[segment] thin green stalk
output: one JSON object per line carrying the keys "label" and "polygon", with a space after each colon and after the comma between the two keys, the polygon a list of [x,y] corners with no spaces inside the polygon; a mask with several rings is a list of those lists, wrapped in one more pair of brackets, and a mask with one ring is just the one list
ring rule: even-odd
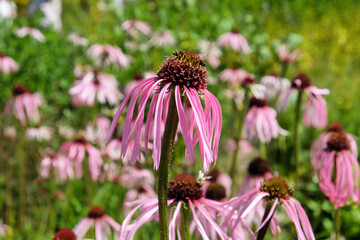
{"label": "thin green stalk", "polygon": [[282,64],[282,67],[280,77],[281,77],[285,78],[286,76],[287,71],[288,69],[288,65],[290,65],[286,62],[282,62],[281,66]]}
{"label": "thin green stalk", "polygon": [[159,166],[158,189],[159,218],[160,224],[160,230],[161,240],[168,240],[169,238],[168,218],[167,199],[168,177],[169,168],[172,157],[174,144],[174,140],[179,120],[178,117],[175,99],[175,93],[176,92],[172,91],[169,104],[168,114],[166,122],[165,129],[162,141],[161,150],[160,162]]}
{"label": "thin green stalk", "polygon": [[264,142],[260,141],[259,143],[260,147],[260,154],[261,158],[266,159],[267,159],[267,153],[266,146]]}
{"label": "thin green stalk", "polygon": [[[273,216],[275,214],[273,214],[264,226],[259,230],[256,240],[263,240],[270,225],[271,220]],[[263,214],[262,222],[266,219],[274,203],[273,201],[269,202],[268,200],[265,210],[264,215]],[[274,213],[275,213],[276,209],[275,209]]]}
{"label": "thin green stalk", "polygon": [[24,129],[22,126],[19,132],[19,134],[18,141],[19,139],[19,145],[20,145],[16,155],[17,155],[18,169],[18,181],[19,193],[18,191],[19,197],[18,218],[18,226],[20,230],[23,229],[24,225],[25,217],[25,210],[26,198],[25,200],[26,192],[26,185],[25,187],[26,179],[26,157],[25,153],[26,151],[25,146],[26,148],[26,142],[25,144],[26,139]]}
{"label": "thin green stalk", "polygon": [[181,209],[181,217],[180,230],[181,238],[184,240],[190,240],[191,238],[190,230],[191,212],[189,207],[187,203],[183,203]]}
{"label": "thin green stalk", "polygon": [[298,130],[299,132],[299,126],[301,115],[301,106],[302,100],[303,90],[299,89],[296,105],[295,110],[295,117],[293,138],[294,144],[294,160],[295,180],[295,192],[297,192],[298,182],[298,166],[300,150],[300,142],[299,135]]}
{"label": "thin green stalk", "polygon": [[340,227],[341,227],[340,209],[341,208],[339,208],[335,210],[335,240],[339,240],[341,235]]}

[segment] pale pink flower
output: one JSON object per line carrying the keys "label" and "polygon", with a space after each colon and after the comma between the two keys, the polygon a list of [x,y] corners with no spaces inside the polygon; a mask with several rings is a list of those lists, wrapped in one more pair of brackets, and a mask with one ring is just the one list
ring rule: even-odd
{"label": "pale pink flower", "polygon": [[113,161],[109,163],[104,163],[103,166],[103,172],[102,181],[105,176],[108,181],[118,183],[120,179],[120,169],[117,163]]}
{"label": "pale pink flower", "polygon": [[46,126],[38,126],[36,127],[31,127],[27,128],[26,133],[26,135],[29,140],[46,141],[50,140],[52,138],[54,133],[54,129],[50,127]]}
{"label": "pale pink flower", "polygon": [[246,88],[250,90],[253,95],[257,98],[265,98],[265,96],[266,88],[261,84],[257,84],[254,78],[254,75],[248,75],[243,79],[241,84],[242,88],[246,89]]}
{"label": "pale pink flower", "polygon": [[[138,200],[152,200],[155,198],[157,198],[157,195],[151,187],[146,185],[140,185],[133,189],[130,190],[126,193],[124,203],[131,202]],[[123,209],[124,215],[127,215],[131,210],[131,208],[125,205]]]}
{"label": "pale pink flower", "polygon": [[133,59],[133,58],[123,53],[123,52],[119,47],[110,45],[108,44],[104,45],[98,44],[93,44],[87,51],[87,55],[95,60],[96,60],[97,64],[103,64],[108,67],[111,63],[115,65],[120,66],[124,68],[128,68]]}
{"label": "pale pink flower", "polygon": [[4,137],[11,139],[12,139],[16,138],[17,132],[15,128],[16,127],[8,126],[4,128]]}
{"label": "pale pink flower", "polygon": [[95,124],[91,123],[92,122],[88,123],[85,133],[85,138],[91,142],[93,143],[100,144],[105,144],[105,142],[108,132],[110,128],[110,124],[111,124],[110,120],[104,117],[98,117]]}
{"label": "pale pink flower", "polygon": [[74,45],[79,46],[87,46],[89,44],[89,40],[86,38],[80,36],[79,34],[75,33],[70,33],[67,38],[68,40],[69,41],[73,43]]}
{"label": "pale pink flower", "polygon": [[266,89],[265,94],[266,99],[268,99],[269,100],[279,96],[280,95],[287,89],[290,87],[290,83],[288,79],[284,78],[280,78],[282,77],[275,75],[277,74],[273,74],[271,75],[267,75],[261,78],[261,84],[265,86]]}
{"label": "pale pink flower", "polygon": [[58,128],[58,132],[61,137],[67,139],[71,139],[75,137],[75,130],[71,127],[67,125],[61,124],[60,124]]}
{"label": "pale pink flower", "polygon": [[[163,119],[166,119],[169,104],[171,96],[175,97],[176,109],[178,114],[180,130],[183,136],[188,156],[193,162],[195,159],[194,147],[199,141],[200,150],[204,171],[207,172],[210,164],[216,160],[218,151],[218,146],[221,130],[222,117],[219,102],[206,88],[207,73],[202,61],[193,51],[180,51],[167,58],[165,62],[157,73],[158,77],[150,78],[143,81],[137,86],[126,96],[113,120],[108,139],[109,140],[126,105],[130,99],[130,101],[127,111],[122,138],[122,156],[126,154],[130,137],[135,134],[135,144],[131,159],[129,164],[134,164],[136,160],[140,158],[141,148],[141,140],[144,132],[145,153],[147,152],[150,136],[150,130],[153,129],[153,149],[152,153],[154,161],[154,168],[158,169],[160,160],[162,131]],[[185,114],[182,98],[187,99],[191,106],[192,113],[195,117],[188,120]],[[154,91],[149,109],[144,131],[143,132],[144,122],[145,106],[151,95]],[[140,95],[140,100],[137,109],[137,118],[133,121],[135,103]],[[199,95],[200,93],[205,104],[205,110],[202,105]]]}
{"label": "pale pink flower", "polygon": [[11,0],[0,0],[0,20],[6,18],[15,18],[17,14],[17,8],[15,3]]}
{"label": "pale pink flower", "polygon": [[93,206],[88,213],[88,215],[84,218],[77,224],[73,230],[78,239],[82,239],[88,231],[89,231],[90,227],[94,227],[95,231],[95,240],[107,240],[111,233],[111,228],[114,234],[114,239],[118,239],[118,232],[121,228],[120,224],[116,222],[113,218],[105,214],[104,210],[98,206]]}
{"label": "pale pink flower", "polygon": [[144,185],[153,186],[155,182],[155,179],[153,174],[150,170],[143,168],[138,165],[134,165],[136,166],[127,166],[122,169],[121,179],[122,185],[128,188],[134,188],[138,186]]}
{"label": "pale pink flower", "polygon": [[142,74],[138,73],[136,74],[135,74],[132,80],[126,83],[125,87],[123,91],[124,94],[127,95],[131,92],[131,90],[135,88],[140,82],[146,79]]}
{"label": "pale pink flower", "polygon": [[60,151],[62,153],[67,153],[67,157],[72,161],[75,168],[76,175],[77,179],[82,177],[82,169],[83,163],[85,156],[86,151],[89,156],[89,168],[91,175],[93,181],[97,180],[100,175],[103,162],[100,151],[88,143],[84,137],[80,136],[73,141],[66,142],[61,146]]}
{"label": "pale pink flower", "polygon": [[203,189],[204,196],[209,199],[217,200],[218,199],[214,199],[206,195],[207,193],[208,188],[212,183],[216,183],[223,187],[224,189],[225,197],[230,197],[231,193],[232,180],[231,179],[227,174],[220,171],[216,168],[214,168],[210,173],[208,176],[210,178],[204,182]]}
{"label": "pale pink flower", "polygon": [[176,42],[176,41],[170,30],[163,30],[165,31],[160,31],[154,32],[152,37],[151,40],[150,40],[153,45],[157,47],[166,47],[174,45]]}
{"label": "pale pink flower", "polygon": [[4,220],[0,219],[0,237],[2,237],[6,238],[6,234],[7,236],[6,232],[9,230],[9,226],[4,224],[3,225],[3,221]]}
{"label": "pale pink flower", "polygon": [[277,114],[275,110],[269,107],[265,99],[260,99],[253,97],[250,100],[249,108],[245,118],[245,121],[243,129],[243,134],[245,138],[254,139],[259,139],[262,143],[267,143],[271,141],[271,139],[276,139],[280,133],[282,135],[288,135],[288,132],[281,128],[278,123],[276,119]]}
{"label": "pale pink flower", "polygon": [[14,34],[19,37],[22,38],[26,36],[30,36],[31,38],[35,39],[40,42],[44,42],[45,41],[45,37],[38,29],[30,27],[21,27],[23,28],[18,28],[14,30]]}
{"label": "pale pink flower", "polygon": [[230,47],[235,51],[243,51],[244,53],[248,53],[250,52],[250,48],[247,41],[243,35],[234,30],[235,31],[225,33],[219,37],[218,41],[218,45],[221,46],[225,46]]}
{"label": "pale pink flower", "polygon": [[150,35],[151,31],[151,28],[149,24],[145,22],[137,20],[128,20],[124,22],[123,22],[121,26],[123,30],[124,30],[134,38],[135,38],[138,36],[138,32],[140,32],[145,35],[147,36]]}
{"label": "pale pink flower", "polygon": [[115,77],[112,75],[95,71],[90,71],[84,75],[81,79],[75,81],[74,84],[69,91],[73,97],[72,101],[74,105],[82,105],[93,106],[96,98],[101,104],[105,104],[107,102],[111,105],[115,105],[122,98],[122,94],[118,90],[118,83]]}
{"label": "pale pink flower", "polygon": [[289,99],[291,93],[300,91],[304,91],[307,97],[305,103],[305,109],[303,113],[303,117],[304,125],[308,127],[312,126],[319,129],[324,128],[327,124],[327,111],[326,102],[322,96],[323,95],[327,95],[331,92],[327,89],[320,89],[316,87],[311,85],[311,82],[308,76],[302,73],[301,73],[294,77],[291,87],[284,91],[281,97],[281,103],[279,109],[284,109],[287,107]]}
{"label": "pale pink flower", "polygon": [[140,51],[145,52],[149,50],[151,46],[152,45],[148,42],[142,42],[130,41],[126,41],[124,45],[126,50]]}
{"label": "pale pink flower", "polygon": [[73,179],[75,175],[74,172],[73,166],[70,160],[65,155],[61,153],[56,153],[58,154],[48,154],[41,160],[40,169],[40,174],[42,178],[49,178],[52,168],[56,177],[59,181],[64,181],[68,179]]}
{"label": "pale pink flower", "polygon": [[[283,206],[290,220],[294,223],[297,233],[297,238],[300,240],[315,240],[312,228],[306,213],[297,200],[292,197],[293,192],[282,178],[272,178],[265,181],[260,188],[253,189],[240,196],[238,196],[232,199],[227,203],[226,208],[230,210],[227,217],[228,218],[233,216],[235,210],[240,206],[240,210],[236,214],[238,215],[238,219],[244,219],[248,214],[252,212],[257,205],[263,202],[266,204],[272,204],[270,211],[257,230],[258,231],[271,219],[270,226],[273,225],[274,231],[272,231],[274,236],[276,236],[276,231],[281,231],[275,217],[271,218],[274,215],[278,206]],[[237,224],[238,220],[234,222]]]}
{"label": "pale pink flower", "polygon": [[[121,153],[121,149],[122,141],[119,139],[113,139],[108,145],[105,151],[105,153],[113,159],[116,160],[121,160],[124,165],[128,165],[130,164],[135,145],[135,141],[131,139],[129,140],[127,149],[125,154],[123,156]],[[141,151],[140,154],[139,160],[140,162],[144,162],[145,160],[145,156]],[[142,145],[140,151],[144,149]],[[150,146],[147,147],[150,148]]]}
{"label": "pale pink flower", "polygon": [[235,66],[232,68],[226,69],[221,72],[220,72],[219,76],[220,80],[225,82],[229,82],[231,83],[233,88],[236,88],[242,84],[244,80],[248,77],[252,78],[254,77],[253,74],[251,74],[245,71],[246,70],[239,69]]}
{"label": "pale pink flower", "polygon": [[16,62],[11,58],[7,56],[0,54],[0,72],[7,74],[11,72],[17,72],[18,70],[18,66]]}
{"label": "pale pink flower", "polygon": [[73,71],[73,75],[74,73],[75,77],[80,78],[88,72],[92,71],[92,67],[90,65],[86,65],[76,64],[74,69]]}
{"label": "pale pink flower", "polygon": [[290,63],[295,61],[297,59],[301,52],[297,49],[292,52],[290,52],[290,51],[286,45],[282,44],[277,48],[277,52],[279,59],[283,62]]}
{"label": "pale pink flower", "polygon": [[[13,95],[10,99],[6,105],[4,110],[5,114],[9,114],[12,110],[14,113],[16,118],[20,121],[22,125],[25,125],[27,120],[37,123],[40,121],[40,116],[38,111],[38,107],[43,103],[42,97],[37,93],[33,93],[29,91],[23,85],[19,84],[14,87],[13,91]],[[26,111],[26,116],[25,114]]]}
{"label": "pale pink flower", "polygon": [[206,40],[201,40],[198,42],[198,46],[200,50],[199,56],[209,63],[211,67],[216,68],[220,65],[220,57],[222,56],[222,52],[221,51],[217,46],[215,42],[211,42]]}
{"label": "pale pink flower", "polygon": [[[222,212],[221,203],[207,199],[202,197],[202,191],[201,186],[194,177],[188,174],[182,174],[175,178],[170,184],[168,188],[168,204],[171,208],[170,212],[169,229],[169,236],[170,240],[175,240],[176,236],[175,231],[179,227],[181,216],[181,209],[183,204],[187,204],[191,211],[196,227],[203,239],[209,239],[208,234],[204,228],[204,224],[210,224],[221,239],[229,239],[229,238],[213,217],[209,213],[214,211],[218,214]],[[152,199],[140,200],[124,203],[128,207],[132,207],[137,206],[132,210],[131,210],[124,220],[121,228],[120,239],[129,240],[133,238],[137,230],[144,224],[153,220],[158,219],[158,199]],[[142,212],[137,219],[131,224],[129,224],[132,217],[139,208]],[[177,231],[177,235],[180,240],[181,237],[179,235],[179,231]]]}
{"label": "pale pink flower", "polygon": [[[246,140],[240,140],[240,149],[241,153],[245,155],[251,153],[254,149],[254,148],[250,142]],[[232,156],[235,152],[236,148],[236,139],[228,139],[224,147],[224,151],[230,153]]]}
{"label": "pale pink flower", "polygon": [[77,238],[73,231],[69,229],[65,228],[64,229],[60,229],[55,235],[52,240],[77,240]]}
{"label": "pale pink flower", "polygon": [[326,147],[319,151],[313,161],[314,170],[318,179],[319,185],[322,191],[330,200],[334,205],[335,209],[351,203],[351,198],[353,202],[359,203],[360,194],[359,185],[359,165],[356,157],[357,153],[353,153],[347,135],[343,132],[332,132],[327,140]]}

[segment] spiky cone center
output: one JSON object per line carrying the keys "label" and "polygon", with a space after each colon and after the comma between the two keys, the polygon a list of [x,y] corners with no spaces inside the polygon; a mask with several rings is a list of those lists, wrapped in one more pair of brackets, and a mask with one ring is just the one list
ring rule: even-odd
{"label": "spiky cone center", "polygon": [[212,182],[217,182],[217,180],[221,173],[217,168],[214,168],[208,176],[212,178],[209,178],[209,181]]}
{"label": "spiky cone center", "polygon": [[202,190],[201,186],[194,177],[186,173],[185,173],[178,176],[172,181],[171,181],[167,191],[168,199],[174,199],[177,201],[196,200],[201,198],[202,196]]}
{"label": "spiky cone center", "polygon": [[13,94],[14,96],[18,96],[23,94],[25,93],[29,93],[29,92],[25,86],[21,84],[17,84],[13,89]]}
{"label": "spiky cone center", "polygon": [[249,109],[253,107],[261,108],[267,106],[268,104],[267,100],[265,99],[263,99],[252,97],[250,99],[249,105]]}
{"label": "spiky cone center", "polygon": [[88,213],[87,217],[89,218],[96,219],[100,218],[105,215],[105,213],[103,209],[101,207],[97,206],[93,206]]}
{"label": "spiky cone center", "polygon": [[215,182],[211,182],[206,191],[205,197],[212,200],[219,201],[225,198],[226,198],[226,191],[223,185],[220,184]]}
{"label": "spiky cone center", "polygon": [[[300,73],[294,77],[292,83],[291,87],[293,88],[300,89],[304,89],[310,86],[311,86],[311,81],[309,77],[305,74],[304,73]],[[300,81],[300,85],[299,86],[298,81]]]}
{"label": "spiky cone center", "polygon": [[290,198],[293,194],[293,191],[282,178],[275,177],[265,181],[262,185],[260,189],[261,191],[269,193],[269,196],[267,197],[269,200],[273,200],[277,198],[279,199],[280,198],[286,199]]}
{"label": "spiky cone center", "polygon": [[158,71],[157,76],[162,79],[173,84],[183,86],[194,88],[197,90],[201,89],[205,89],[207,85],[207,72],[204,61],[193,51],[188,50],[186,51],[178,51],[173,53],[173,55],[167,58]]}
{"label": "spiky cone center", "polygon": [[335,123],[331,123],[328,128],[328,131],[326,132],[336,132],[340,133],[344,132],[343,128],[341,124],[337,122],[333,122]]}
{"label": "spiky cone center", "polygon": [[266,173],[270,172],[270,167],[267,161],[262,158],[258,157],[251,161],[248,167],[248,172],[251,176],[256,177],[261,177],[265,176]]}
{"label": "spiky cone center", "polygon": [[76,143],[85,145],[87,142],[87,141],[84,136],[79,136],[73,141]]}
{"label": "spiky cone center", "polygon": [[343,133],[332,132],[327,142],[327,146],[326,150],[329,151],[336,151],[338,152],[344,150],[349,150],[350,148],[350,144],[345,134]]}
{"label": "spiky cone center", "polygon": [[74,234],[72,230],[68,229],[62,229],[58,231],[55,235],[53,239],[54,240],[76,240],[77,238],[75,234]]}
{"label": "spiky cone center", "polygon": [[254,84],[255,84],[255,80],[252,76],[249,76],[245,77],[242,81],[241,86],[244,87],[249,87]]}

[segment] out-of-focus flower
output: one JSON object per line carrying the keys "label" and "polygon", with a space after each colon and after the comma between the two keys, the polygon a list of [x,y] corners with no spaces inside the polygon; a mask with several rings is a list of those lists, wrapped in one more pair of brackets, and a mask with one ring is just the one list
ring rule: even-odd
{"label": "out-of-focus flower", "polygon": [[288,132],[281,128],[278,123],[276,119],[277,114],[275,110],[269,107],[265,99],[260,99],[252,97],[249,104],[249,109],[246,115],[243,130],[243,134],[245,138],[254,139],[258,139],[264,143],[268,143],[273,138],[277,138],[279,134],[287,136]]}
{"label": "out-of-focus flower", "polygon": [[19,37],[22,38],[26,36],[30,36],[30,37],[35,39],[40,42],[44,42],[45,41],[45,37],[38,29],[30,27],[21,27],[23,28],[18,28],[14,30],[14,34]]}
{"label": "out-of-focus flower", "polygon": [[330,200],[334,205],[335,209],[351,203],[351,198],[353,202],[359,203],[360,199],[359,180],[359,164],[356,159],[357,153],[353,153],[347,135],[343,132],[332,132],[327,138],[326,147],[319,151],[313,161],[314,169],[319,182],[319,185],[322,191]]}
{"label": "out-of-focus flower", "polygon": [[26,133],[26,135],[29,140],[46,141],[50,140],[52,138],[54,131],[54,129],[50,127],[46,126],[36,126],[38,127],[33,127],[27,128]]}
{"label": "out-of-focus flower", "polygon": [[9,127],[5,127],[4,130],[4,137],[11,139],[14,139],[16,137],[17,133],[15,128],[11,126],[7,126]]}
{"label": "out-of-focus flower", "polygon": [[[241,153],[246,154],[244,155],[251,153],[254,149],[254,148],[250,142],[246,140],[240,140],[240,149]],[[224,151],[227,152],[229,152],[232,156],[235,152],[236,148],[236,139],[228,139],[224,147]]]}
{"label": "out-of-focus flower", "polygon": [[96,120],[96,124],[88,123],[85,133],[85,135],[86,139],[93,143],[101,144],[105,144],[105,142],[108,132],[110,128],[110,124],[111,124],[110,120],[104,117],[98,117]]}
{"label": "out-of-focus flower", "polygon": [[[180,225],[181,211],[180,211],[182,207],[190,208],[196,229],[204,239],[209,239],[208,235],[209,233],[204,230],[204,224],[209,224],[216,232],[221,239],[228,239],[228,237],[222,228],[218,224],[215,219],[213,219],[209,213],[211,211],[219,214],[221,211],[220,203],[216,201],[210,200],[202,197],[202,191],[201,186],[194,177],[188,174],[181,174],[174,179],[170,184],[168,188],[168,206],[171,206],[170,214],[170,222],[169,227],[170,239],[175,239],[175,228]],[[121,228],[120,239],[133,239],[136,232],[141,226],[150,221],[158,218],[158,199],[147,199],[145,200],[140,200],[124,203],[128,207],[137,206],[132,210],[131,210],[125,219]],[[129,223],[132,217],[139,208],[142,212],[138,217],[130,226]],[[197,209],[196,211],[194,205],[195,205]]]}
{"label": "out-of-focus flower", "polygon": [[95,71],[90,71],[84,75],[81,79],[75,81],[74,84],[69,91],[73,97],[72,101],[74,105],[82,105],[93,106],[95,102],[95,97],[102,105],[107,101],[111,105],[115,105],[122,98],[122,94],[118,90],[118,83],[115,77],[112,75]]}
{"label": "out-of-focus flower", "polygon": [[15,3],[11,0],[0,0],[0,19],[5,18],[15,18],[17,14],[17,8]]}
{"label": "out-of-focus flower", "polygon": [[26,120],[25,111],[27,116],[28,120],[32,121],[37,124],[40,120],[40,116],[38,111],[38,107],[43,103],[43,99],[39,94],[30,92],[26,89],[24,85],[19,84],[14,87],[13,91],[13,95],[10,99],[6,105],[4,110],[5,114],[10,114],[11,110],[14,112],[16,118],[24,125],[26,124]]}
{"label": "out-of-focus flower", "polygon": [[221,72],[220,72],[219,76],[220,80],[225,82],[229,82],[231,83],[233,88],[236,88],[242,84],[246,78],[251,78],[255,77],[251,74],[245,71],[246,70],[239,69],[235,66],[232,68],[226,69]]}
{"label": "out-of-focus flower", "polygon": [[138,165],[134,165],[136,166],[128,166],[123,168],[122,170],[121,179],[122,185],[128,188],[136,188],[136,187],[144,185],[153,186],[155,182],[155,179],[153,174],[150,170],[143,168]]}
{"label": "out-of-focus flower", "polygon": [[[155,91],[149,109],[144,132],[145,152],[147,152],[150,135],[150,130],[153,129],[153,150],[154,168],[158,169],[160,161],[162,130],[163,119],[166,119],[170,101],[175,105],[179,120],[180,129],[183,136],[189,158],[193,161],[195,160],[194,147],[199,142],[204,171],[208,171],[210,163],[216,160],[218,151],[218,143],[221,131],[221,121],[222,123],[221,109],[217,99],[206,89],[207,83],[207,72],[203,62],[197,54],[191,51],[179,51],[168,57],[158,72],[156,77],[147,79],[139,83],[126,97],[119,108],[117,113],[113,120],[110,133],[108,139],[109,140],[124,109],[129,100],[122,138],[122,156],[126,154],[130,137],[135,135],[135,144],[131,159],[129,164],[134,164],[136,160],[140,158],[141,148],[140,150],[144,123],[144,115],[146,104],[151,94]],[[194,117],[188,121],[184,109],[182,98],[187,99],[190,104]],[[140,100],[138,105],[137,118],[133,120],[135,104],[140,95]],[[205,112],[201,104],[200,94],[205,101]],[[197,134],[193,136],[195,126],[197,129]]]}
{"label": "out-of-focus flower", "polygon": [[6,237],[6,233],[9,228],[9,226],[8,226],[4,224],[3,225],[3,221],[4,220],[0,219],[0,236],[5,238]]}
{"label": "out-of-focus flower", "polygon": [[290,52],[290,51],[286,45],[282,44],[277,48],[278,58],[283,62],[289,63],[293,62],[297,59],[301,52],[297,49],[292,52]]}
{"label": "out-of-focus flower", "polygon": [[322,96],[323,95],[327,95],[331,92],[327,89],[320,89],[316,87],[311,85],[311,82],[309,78],[306,74],[301,73],[293,78],[291,87],[284,91],[281,97],[280,96],[281,102],[279,109],[285,109],[287,106],[290,94],[294,92],[304,91],[307,96],[305,103],[305,107],[303,119],[304,125],[308,127],[313,126],[320,129],[325,127],[327,124],[327,111],[326,102]]}
{"label": "out-of-focus flower", "polygon": [[103,162],[100,151],[88,143],[84,137],[80,136],[73,141],[69,141],[64,143],[60,148],[60,152],[67,153],[68,158],[72,161],[74,161],[73,165],[74,163],[77,178],[82,178],[82,173],[83,161],[85,157],[85,152],[87,152],[89,156],[89,169],[91,173],[92,180],[98,180],[100,175]]}
{"label": "out-of-focus flower", "polygon": [[151,41],[152,44],[157,47],[166,47],[174,45],[176,42],[176,41],[170,30],[165,30],[163,31],[158,31],[154,32],[152,37],[150,41]]}
{"label": "out-of-focus flower", "polygon": [[115,162],[113,161],[109,163],[105,163],[103,164],[104,174],[105,176],[108,181],[118,183],[120,179],[120,170],[118,164]]}
{"label": "out-of-focus flower", "polygon": [[124,47],[125,45],[125,49],[133,50],[136,51],[140,51],[145,52],[149,50],[151,46],[148,42],[144,43],[140,43],[135,41],[127,41],[126,43],[125,41]]}
{"label": "out-of-focus flower", "polygon": [[[257,229],[258,232],[271,219],[270,225],[273,224],[276,230],[280,231],[279,225],[272,216],[274,215],[278,206],[283,206],[290,220],[294,223],[297,233],[297,238],[304,240],[315,240],[311,225],[304,210],[296,199],[292,197],[293,191],[282,178],[272,178],[265,181],[260,188],[256,188],[249,191],[244,194],[231,199],[227,204],[226,208],[230,209],[227,217],[233,216],[235,210],[240,206],[240,209],[238,213],[238,218],[245,218],[257,205],[265,200],[266,206],[269,205],[270,210],[265,218]],[[273,231],[273,235],[276,236],[276,231]]]}
{"label": "out-of-focus flower", "polygon": [[249,89],[253,95],[257,98],[265,98],[265,95],[266,89],[263,85],[259,84],[257,84],[253,76],[249,75],[251,76],[244,77],[246,78],[242,80],[241,86],[245,89]]}
{"label": "out-of-focus flower", "polygon": [[244,53],[248,53],[250,52],[250,48],[247,41],[244,36],[239,33],[235,30],[231,31],[233,32],[229,32],[225,33],[219,37],[218,41],[218,45],[221,46],[225,46],[230,47],[235,51],[243,51]]}
{"label": "out-of-focus flower", "polygon": [[65,229],[62,229],[57,232],[52,240],[77,240],[77,238],[73,231],[69,229],[63,228]]}
{"label": "out-of-focus flower", "polygon": [[50,153],[41,160],[40,170],[40,174],[42,178],[49,178],[50,176],[51,169],[53,169],[56,177],[59,181],[64,181],[68,179],[73,179],[74,177],[74,170],[72,165],[69,159],[64,155],[60,153],[55,154],[51,153]]}
{"label": "out-of-focus flower", "polygon": [[74,138],[75,134],[75,130],[71,127],[70,126],[61,124],[60,126],[59,124],[58,132],[60,136],[66,139],[69,139]]}
{"label": "out-of-focus flower", "polygon": [[77,224],[73,230],[78,239],[82,239],[92,226],[95,228],[95,239],[100,239],[98,240],[107,239],[111,234],[111,228],[114,234],[114,239],[118,239],[118,232],[121,226],[114,219],[109,216],[105,214],[104,210],[98,206],[93,206],[88,213],[88,215],[84,218]]}
{"label": "out-of-focus flower", "polygon": [[74,69],[73,71],[73,75],[74,73],[75,77],[79,78],[84,77],[82,76],[89,72],[92,71],[92,67],[90,65],[86,65],[76,64]]}
{"label": "out-of-focus flower", "polygon": [[41,10],[44,15],[44,17],[41,22],[42,26],[46,27],[51,26],[57,31],[61,30],[62,26],[61,16],[62,10],[62,1],[60,0],[50,0],[52,1],[47,1],[40,4],[40,8]]}
{"label": "out-of-focus flower", "polygon": [[[121,155],[121,147],[122,141],[119,139],[113,139],[108,145],[105,152],[113,159],[116,160],[121,160],[124,165],[128,165],[130,164],[135,145],[135,141],[130,139],[128,143],[128,146],[125,155]],[[141,151],[140,154],[139,160],[140,162],[144,162],[145,160],[145,156]],[[140,150],[143,150],[144,148],[142,145]]]}
{"label": "out-of-focus flower", "polygon": [[80,36],[79,34],[75,33],[70,33],[67,38],[67,39],[75,45],[82,46],[87,46],[89,44],[89,40],[86,38]]}
{"label": "out-of-focus flower", "polygon": [[270,100],[280,95],[287,89],[290,87],[290,83],[288,79],[279,77],[275,74],[271,74],[273,75],[267,75],[261,78],[261,84],[265,86],[266,89],[265,94],[266,99]]}
{"label": "out-of-focus flower", "polygon": [[198,42],[198,46],[200,50],[200,52],[199,56],[209,63],[212,66],[210,67],[216,68],[220,65],[220,61],[219,59],[222,55],[222,53],[220,49],[217,46],[215,42],[211,42],[206,40],[201,40]]}
{"label": "out-of-focus flower", "polygon": [[[138,200],[151,200],[155,198],[157,198],[157,196],[152,187],[145,185],[140,185],[133,189],[130,190],[126,193],[124,202],[132,202]],[[125,205],[123,209],[124,213],[124,215],[126,215],[130,212],[131,208],[130,208]]]}
{"label": "out-of-focus flower", "polygon": [[226,194],[225,197],[229,197],[231,195],[231,191],[232,181],[230,177],[226,174],[220,171],[216,168],[214,168],[210,173],[208,176],[210,178],[206,180],[202,188],[203,190],[204,196],[209,199],[218,200],[205,195],[209,193],[207,193],[208,188],[211,183],[216,183],[220,185],[224,188],[225,194]]}
{"label": "out-of-focus flower", "polygon": [[125,87],[123,91],[125,95],[128,95],[131,91],[134,88],[142,81],[145,79],[147,79],[140,73],[138,73],[134,75],[133,80],[130,81],[126,83]]}
{"label": "out-of-focus flower", "polygon": [[135,38],[138,36],[138,32],[140,32],[145,35],[147,36],[151,34],[151,28],[149,24],[145,22],[137,20],[128,20],[121,24],[122,29],[124,30],[130,35],[134,38]]}
{"label": "out-of-focus flower", "polygon": [[133,58],[123,53],[123,52],[119,47],[110,45],[108,44],[104,45],[98,44],[93,44],[87,51],[87,55],[95,60],[97,64],[103,64],[108,67],[111,63],[115,65],[120,66],[124,68],[128,68],[133,59]]}
{"label": "out-of-focus flower", "polygon": [[16,62],[11,58],[7,56],[0,54],[0,72],[7,74],[11,72],[17,72],[18,70],[18,66]]}

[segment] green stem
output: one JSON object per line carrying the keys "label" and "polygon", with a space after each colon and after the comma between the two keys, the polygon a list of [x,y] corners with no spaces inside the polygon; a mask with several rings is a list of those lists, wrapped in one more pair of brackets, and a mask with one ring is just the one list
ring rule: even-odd
{"label": "green stem", "polygon": [[169,104],[168,114],[166,122],[165,129],[162,141],[161,149],[161,153],[159,166],[158,189],[159,218],[160,224],[160,230],[161,240],[168,240],[169,238],[168,218],[167,199],[168,175],[170,162],[172,158],[174,144],[174,140],[179,120],[178,117],[175,99],[175,93],[176,92],[172,91]]}
{"label": "green stem", "polygon": [[282,67],[280,77],[285,78],[286,76],[287,71],[288,69],[288,65],[290,65],[286,62],[282,62],[281,66],[282,64]]}
{"label": "green stem", "polygon": [[190,240],[191,238],[190,230],[191,212],[189,207],[187,203],[184,202],[182,205],[181,210],[181,215],[180,232],[181,238],[184,240]]}
{"label": "green stem", "polygon": [[25,187],[26,179],[26,158],[25,154],[26,150],[26,145],[25,141],[26,141],[25,133],[25,129],[22,127],[19,132],[19,149],[17,152],[18,169],[19,195],[18,219],[18,226],[20,230],[23,229],[24,225],[25,215],[25,206],[26,202],[25,198],[26,194],[26,185]]}
{"label": "green stem", "polygon": [[[273,214],[264,226],[259,230],[256,240],[263,240],[270,225],[271,219],[272,221]],[[268,201],[265,209],[264,216],[263,214],[262,222],[266,219],[274,203],[273,201],[271,202]],[[276,209],[275,209],[274,213],[275,213]]]}
{"label": "green stem", "polygon": [[339,208],[335,210],[335,240],[339,240],[341,235],[340,227],[341,227],[340,209],[341,208]]}
{"label": "green stem", "polygon": [[246,89],[243,104],[243,110],[239,113],[238,124],[238,129],[234,129],[236,130],[233,132],[237,132],[239,134],[235,137],[236,145],[236,146],[232,161],[231,166],[229,170],[229,175],[232,180],[233,184],[232,185],[232,193],[234,194],[236,190],[236,185],[234,180],[236,169],[237,163],[237,159],[240,152],[240,143],[242,136],[242,131],[245,118],[247,112],[250,99],[249,96],[249,91],[250,90]]}
{"label": "green stem", "polygon": [[266,159],[267,159],[267,153],[266,146],[264,142],[260,141],[259,143],[260,147],[260,154],[261,158]]}
{"label": "green stem", "polygon": [[295,112],[294,132],[294,139],[293,137],[294,145],[294,158],[295,182],[295,192],[297,192],[298,182],[298,166],[300,150],[300,145],[299,132],[298,134],[299,128],[299,124],[301,116],[301,106],[302,100],[303,90],[299,89],[296,105]]}

